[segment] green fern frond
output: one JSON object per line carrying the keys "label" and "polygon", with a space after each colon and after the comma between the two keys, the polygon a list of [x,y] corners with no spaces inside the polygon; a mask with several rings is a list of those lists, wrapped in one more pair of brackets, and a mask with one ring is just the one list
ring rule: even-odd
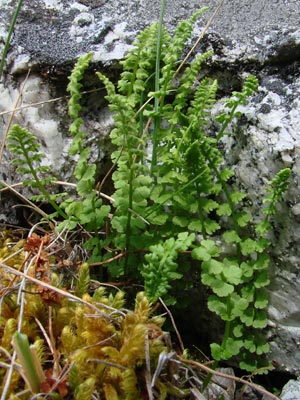
{"label": "green fern frond", "polygon": [[263,200],[263,204],[268,204],[262,211],[265,217],[261,222],[256,225],[256,231],[260,236],[264,236],[271,228],[270,217],[276,213],[276,207],[277,203],[281,200],[283,195],[288,188],[291,174],[291,170],[288,168],[280,170],[270,182],[267,190],[268,194]]}
{"label": "green fern frond", "polygon": [[[99,73],[98,76],[105,84],[108,92],[107,98],[111,104],[111,108],[114,113],[115,127],[112,131],[110,136],[113,144],[117,145],[119,150],[112,154],[112,161],[117,164],[117,169],[112,175],[116,190],[113,196],[115,201],[114,204],[116,210],[111,222],[113,229],[118,233],[115,244],[118,248],[126,248],[128,251],[133,244],[138,245],[136,240],[139,240],[141,229],[145,229],[145,223],[139,215],[143,216],[150,190],[149,187],[151,180],[147,172],[147,167],[144,162],[146,153],[146,140],[143,136],[139,122],[135,117],[134,100],[132,103],[127,97],[116,93],[114,87],[108,79]],[[128,267],[128,257],[126,256],[124,263],[124,268],[125,274]]]}
{"label": "green fern frond", "polygon": [[174,74],[175,68],[178,64],[188,40],[191,37],[194,25],[199,16],[208,10],[208,7],[203,7],[192,15],[188,20],[184,20],[179,22],[175,30],[173,37],[165,44],[164,44],[162,60],[165,66],[162,69],[162,76],[160,80],[160,87],[167,86],[164,90],[167,90],[167,87],[171,88],[170,84]]}
{"label": "green fern frond", "polygon": [[[123,68],[123,72],[118,83],[119,92],[127,98],[129,102],[133,107],[140,103],[141,97],[143,93],[147,88],[147,84],[155,66],[158,24],[154,23],[139,34],[137,38],[133,43],[134,47],[126,56],[124,61],[120,61]],[[165,30],[163,35],[167,34]]]}
{"label": "green fern frond", "polygon": [[71,147],[70,151],[71,155],[74,155],[82,150],[82,142],[85,136],[84,132],[80,130],[83,123],[83,119],[79,116],[81,109],[80,102],[81,96],[80,89],[83,87],[81,82],[85,71],[88,67],[90,63],[93,53],[88,53],[79,57],[78,61],[75,65],[69,78],[69,83],[67,89],[71,96],[68,105],[68,109],[69,115],[72,119],[72,123],[69,129],[70,134],[74,137]]}
{"label": "green fern frond", "polygon": [[159,297],[164,297],[171,287],[171,282],[181,278],[182,276],[176,262],[179,251],[184,251],[190,247],[195,238],[195,234],[188,234],[187,232],[179,233],[177,240],[173,238],[170,238],[163,242],[149,247],[150,253],[145,255],[145,259],[148,263],[143,265],[142,274],[144,281],[146,295],[154,302],[158,300]]}
{"label": "green fern frond", "polygon": [[263,200],[263,203],[269,203],[267,208],[263,211],[265,215],[270,215],[275,214],[276,210],[274,207],[276,203],[280,201],[283,195],[288,188],[290,181],[291,171],[288,167],[284,169],[280,170],[270,182],[270,187],[267,188],[267,192],[270,194]]}
{"label": "green fern frond", "polygon": [[180,78],[180,82],[176,91],[176,96],[174,102],[174,112],[170,113],[171,119],[168,121],[173,125],[179,123],[184,117],[184,111],[188,104],[189,99],[191,94],[191,88],[193,88],[198,77],[201,66],[205,60],[213,55],[212,51],[205,52],[207,53],[197,55],[191,63],[185,70],[183,74]]}
{"label": "green fern frond", "polygon": [[8,148],[15,156],[12,162],[18,166],[16,170],[24,176],[23,184],[29,187],[38,189],[41,193],[39,197],[50,204],[59,215],[65,218],[67,217],[62,208],[57,205],[56,201],[56,195],[52,196],[47,189],[48,184],[56,180],[54,177],[49,176],[51,172],[50,167],[40,165],[42,161],[46,156],[40,152],[40,145],[37,140],[38,139],[26,129],[22,128],[18,125],[14,125],[8,135]]}
{"label": "green fern frond", "polygon": [[[216,80],[212,80],[208,78],[204,78],[200,83],[197,88],[195,93],[194,98],[191,102],[191,106],[188,110],[188,115],[191,121],[198,124],[199,128],[204,126],[208,124],[207,118],[210,114],[211,109],[214,104],[216,100],[216,93],[218,88],[218,84]],[[197,116],[198,122],[195,121],[195,116]]]}
{"label": "green fern frond", "polygon": [[216,120],[221,123],[221,127],[219,132],[217,136],[217,140],[221,139],[226,134],[226,130],[228,126],[233,120],[235,118],[239,118],[241,114],[237,110],[238,106],[244,105],[248,97],[252,95],[257,90],[258,86],[258,80],[254,75],[249,75],[246,79],[243,85],[241,93],[236,91],[232,93],[232,97],[225,102],[225,107],[229,108],[227,113],[223,113],[216,117]]}
{"label": "green fern frond", "polygon": [[103,226],[110,210],[110,206],[104,205],[96,189],[96,173],[97,169],[96,164],[89,162],[90,149],[84,145],[85,132],[81,130],[83,121],[80,115],[81,107],[80,103],[81,95],[80,91],[85,70],[88,68],[92,58],[92,53],[88,53],[79,58],[69,78],[68,90],[71,95],[69,102],[69,115],[73,121],[70,127],[70,132],[73,137],[70,153],[73,157],[76,153],[79,157],[73,173],[76,180],[76,190],[80,199],[75,201],[72,199],[65,199],[60,206],[65,210],[66,216],[65,220],[59,225],[58,230],[66,229],[74,229],[79,223],[89,231],[94,233],[85,244],[85,248],[91,251],[91,256],[88,262],[98,262],[101,257],[102,247],[102,242],[99,236],[99,232]]}
{"label": "green fern frond", "polygon": [[[8,147],[11,152],[18,158],[13,159],[13,164],[17,164],[17,172],[21,172],[23,174],[30,174],[34,176],[34,173],[37,166],[41,172],[50,172],[50,167],[41,167],[40,164],[43,159],[46,156],[38,151],[40,151],[40,145],[38,142],[36,137],[26,129],[22,128],[18,125],[14,125],[11,129],[8,135]],[[36,181],[40,181],[37,178]]]}
{"label": "green fern frond", "polygon": [[169,47],[166,51],[165,57],[163,60],[165,64],[174,64],[180,57],[188,41],[191,37],[195,22],[197,21],[198,17],[208,10],[208,7],[204,7],[192,14],[188,20],[184,20],[180,21],[177,25],[173,37],[172,35],[171,43]]}

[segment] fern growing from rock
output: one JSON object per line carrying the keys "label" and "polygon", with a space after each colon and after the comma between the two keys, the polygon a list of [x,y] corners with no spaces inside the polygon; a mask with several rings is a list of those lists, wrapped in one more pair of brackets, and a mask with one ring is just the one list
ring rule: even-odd
{"label": "fern growing from rock", "polygon": [[[197,56],[181,74],[177,76],[178,58],[191,31],[195,16],[181,24],[173,37],[164,31],[162,35],[161,70],[158,86],[151,78],[151,72],[145,68],[155,65],[156,53],[153,44],[153,30],[157,29],[157,24],[148,29],[149,43],[145,41],[145,32],[138,38],[135,48],[123,63],[124,71],[118,84],[119,93],[103,74],[97,74],[106,86],[111,109],[114,113],[116,124],[112,137],[118,147],[113,160],[118,166],[113,178],[117,190],[113,196],[117,200],[118,232],[130,236],[129,240],[120,242],[116,231],[119,250],[129,253],[130,267],[136,272],[136,265],[140,265],[140,255],[134,258],[135,249],[141,248],[146,252],[145,261],[140,268],[147,294],[154,300],[162,296],[174,301],[168,294],[171,282],[182,277],[182,273],[188,267],[176,262],[176,253],[190,249],[192,257],[201,262],[200,268],[201,282],[213,291],[208,300],[208,308],[226,322],[222,344],[212,344],[212,354],[216,361],[226,360],[236,355],[240,355],[242,368],[253,371],[259,367],[259,362],[253,361],[252,353],[260,355],[268,352],[269,347],[261,331],[267,324],[266,311],[268,300],[265,288],[269,283],[269,259],[267,253],[269,242],[263,235],[252,235],[252,216],[243,208],[243,201],[246,195],[228,182],[235,173],[225,163],[224,155],[220,149],[219,140],[227,134],[228,125],[241,115],[238,109],[257,88],[258,82],[254,76],[248,76],[240,92],[235,91],[225,104],[226,110],[215,119],[219,126],[217,134],[211,131],[211,110],[216,100],[218,82],[207,77],[197,82],[201,65],[211,56],[210,52]],[[274,205],[286,188],[290,170],[283,170],[272,182],[282,181],[277,196],[269,195],[273,205],[266,209],[274,211]],[[183,235],[190,240],[188,247],[177,246],[177,239]],[[265,220],[255,228],[259,230],[270,228],[269,223]],[[133,201],[135,192],[139,193],[140,206]],[[231,245],[231,255],[221,250]],[[135,212],[134,222],[129,208]],[[140,106],[139,98],[145,102]],[[127,263],[125,272],[129,272]]]}
{"label": "fern growing from rock", "polygon": [[[268,303],[266,288],[269,283],[269,242],[265,235],[271,229],[270,218],[276,211],[276,205],[287,187],[290,174],[289,169],[281,170],[271,182],[265,202],[262,221],[256,224],[244,205],[246,194],[230,183],[235,171],[227,167],[220,140],[228,134],[227,127],[240,115],[239,108],[257,89],[258,81],[252,74],[247,77],[240,92],[236,91],[226,102],[224,112],[213,118],[211,111],[216,102],[219,82],[209,77],[200,77],[201,67],[213,53],[209,52],[196,56],[184,70],[178,70],[179,62],[196,20],[204,8],[186,21],[180,22],[173,36],[158,24],[151,25],[139,35],[122,64],[123,71],[116,87],[103,73],[96,73],[108,92],[106,97],[114,117],[115,126],[110,135],[111,140],[115,147],[112,158],[115,168],[112,177],[115,190],[111,207],[103,204],[96,189],[95,165],[89,163],[89,151],[85,146],[85,136],[80,115],[80,89],[84,71],[91,60],[90,54],[81,57],[74,68],[68,88],[71,94],[70,113],[73,122],[70,131],[74,138],[70,154],[80,156],[74,172],[78,195],[65,200],[59,206],[67,216],[60,226],[73,229],[80,223],[92,236],[85,245],[92,255],[90,262],[107,263],[110,276],[124,276],[144,283],[147,296],[154,302],[161,296],[171,303],[176,303],[176,293],[171,290],[173,282],[182,278],[191,267],[191,258],[197,261],[201,283],[209,288],[208,308],[226,322],[222,344],[212,344],[211,348],[214,359],[221,362],[239,354],[242,368],[254,372],[260,365],[253,358],[253,353],[260,355],[267,353],[269,348],[262,331],[267,325],[266,311]],[[109,226],[106,237],[101,239],[99,233],[105,224]],[[161,48],[158,60],[157,43],[159,31]]]}
{"label": "fern growing from rock", "polygon": [[14,125],[10,131],[8,137],[8,148],[14,155],[12,163],[16,165],[16,172],[20,173],[23,178],[22,184],[35,190],[37,189],[40,193],[32,196],[32,200],[39,201],[45,201],[51,205],[56,212],[56,214],[63,218],[67,218],[67,217],[62,208],[58,205],[57,200],[60,199],[66,195],[66,193],[50,194],[49,185],[57,179],[52,174],[50,167],[42,164],[44,154],[40,152],[40,145],[36,137],[30,133],[27,129],[23,128],[18,125]]}

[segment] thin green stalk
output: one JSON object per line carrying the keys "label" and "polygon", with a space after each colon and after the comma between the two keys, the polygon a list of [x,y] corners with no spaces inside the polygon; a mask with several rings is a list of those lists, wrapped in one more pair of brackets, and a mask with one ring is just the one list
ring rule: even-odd
{"label": "thin green stalk", "polygon": [[[198,211],[201,221],[204,221],[204,217],[203,208],[201,205],[200,198],[201,200],[201,192],[199,187],[199,183],[197,181],[195,184],[196,188],[197,198],[198,207]],[[206,239],[206,233],[203,222],[202,224],[202,228],[201,233],[203,237],[203,239]]]}
{"label": "thin green stalk", "polygon": [[[155,92],[159,91],[160,68],[161,60],[161,44],[162,40],[163,20],[165,9],[166,0],[161,0],[160,14],[158,26],[157,41],[156,59],[155,76]],[[158,116],[160,104],[161,99],[156,95],[154,105],[155,113],[154,128],[152,142],[153,149],[152,150],[151,171],[152,175],[157,164],[157,141],[158,143],[157,133],[160,127],[160,122],[161,118]]]}
{"label": "thin green stalk", "polygon": [[26,163],[29,168],[34,180],[38,186],[39,189],[48,201],[49,203],[58,213],[61,216],[65,219],[68,219],[68,217],[58,205],[51,198],[51,197],[40,180],[35,170],[32,165],[31,160],[26,151],[22,143],[23,153],[26,160]]}
{"label": "thin green stalk", "polygon": [[[97,220],[96,221],[97,209],[96,205],[95,203],[97,198],[96,196],[92,198],[92,209],[95,216],[94,221],[94,228],[93,226],[94,233],[94,237],[95,237],[97,241],[97,245],[94,247],[97,249],[97,253],[100,254],[102,249],[100,236],[99,233],[99,228]],[[99,277],[100,281],[103,281],[104,277],[104,275],[103,268],[100,268],[99,273]]]}
{"label": "thin green stalk", "polygon": [[14,13],[13,18],[10,25],[8,35],[5,44],[1,60],[0,65],[0,81],[2,76],[4,65],[4,64],[8,50],[11,39],[12,34],[14,30],[15,25],[23,0],[18,0],[18,3]]}
{"label": "thin green stalk", "polygon": [[[230,336],[231,328],[231,321],[226,321],[225,323],[225,327],[223,339],[221,345],[222,348],[224,349],[228,340]],[[230,297],[227,297],[227,311],[229,314],[230,308]]]}
{"label": "thin green stalk", "polygon": [[[228,339],[230,335],[231,327],[231,321],[226,321],[225,323],[225,327],[224,334],[222,342],[221,347],[224,348]],[[204,392],[207,387],[210,383],[213,376],[212,372],[211,374],[210,372],[206,377],[203,383],[202,389],[202,393]],[[211,367],[212,370],[216,370],[217,369],[219,365],[219,361],[215,360],[214,360],[213,364]],[[227,308],[228,310],[229,301],[229,297],[227,300]]]}
{"label": "thin green stalk", "polygon": [[[126,255],[124,265],[124,272],[125,276],[128,275],[128,267],[129,255],[131,243],[130,244],[131,238],[131,223],[132,213],[128,211],[127,217],[126,230]],[[133,177],[133,168],[131,168],[130,171],[130,180],[129,197],[128,208],[132,210],[133,202],[133,189],[132,185]],[[129,161],[131,161],[130,165],[132,165],[132,160]],[[131,154],[130,157],[132,158]]]}
{"label": "thin green stalk", "polygon": [[[209,162],[209,166],[214,172],[218,180],[221,184],[226,198],[232,212],[232,219],[234,227],[234,229],[237,233],[238,234],[240,233],[240,229],[235,217],[235,208],[231,198],[230,195],[226,182],[224,182],[218,169],[214,166],[212,162]],[[239,242],[237,248],[237,249],[240,255],[240,247]]]}
{"label": "thin green stalk", "polygon": [[[225,324],[224,334],[222,342],[221,347],[224,348],[229,337],[230,337],[231,325],[231,321],[226,321]],[[203,383],[202,389],[202,393],[204,392],[207,387],[210,383],[213,376],[212,372],[211,374],[210,372],[206,377]],[[219,362],[216,360],[215,359],[211,368],[212,370],[216,370],[218,368]],[[229,307],[229,298],[227,298],[227,310]]]}
{"label": "thin green stalk", "polygon": [[154,212],[161,207],[170,200],[177,194],[183,191],[188,187],[198,180],[204,173],[204,171],[201,172],[201,173],[197,175],[197,176],[174,192],[175,193],[171,193],[169,197],[164,200],[165,201],[161,203],[156,206],[152,209],[151,209],[149,213],[148,213],[143,217],[146,219]]}
{"label": "thin green stalk", "polygon": [[239,104],[237,103],[232,109],[227,120],[224,123],[220,131],[216,137],[217,141],[218,141],[224,136],[225,132],[229,124],[233,119],[234,115]]}

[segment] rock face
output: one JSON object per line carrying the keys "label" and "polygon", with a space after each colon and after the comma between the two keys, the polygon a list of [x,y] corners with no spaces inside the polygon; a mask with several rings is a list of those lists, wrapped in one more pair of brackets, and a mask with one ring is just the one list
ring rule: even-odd
{"label": "rock face", "polygon": [[[209,74],[218,78],[224,96],[231,90],[236,88],[245,73],[253,73],[259,78],[260,86],[257,95],[241,110],[244,114],[240,126],[238,140],[227,140],[225,144],[228,161],[234,167],[241,185],[247,190],[255,208],[259,203],[264,185],[281,167],[288,166],[293,170],[292,183],[275,223],[271,295],[269,336],[272,349],[271,358],[279,368],[300,375],[300,291],[297,279],[300,273],[300,75],[300,33],[299,22],[300,4],[298,0],[251,1],[245,0],[226,0],[222,6],[215,20],[202,40],[198,50],[213,49],[215,53],[208,67]],[[66,95],[66,77],[79,55],[92,50],[94,67],[114,75],[118,73],[117,62],[124,57],[137,33],[159,17],[160,0],[80,0],[32,0],[23,4],[17,23],[6,62],[5,76],[0,83],[0,112],[4,123],[1,128],[3,135],[9,116],[7,112],[13,109],[27,72],[32,69],[23,90],[22,109],[16,112],[13,120],[28,128],[42,140],[43,149],[47,155],[45,162],[51,164],[61,179],[68,180],[70,172],[70,161],[68,157],[69,139],[67,135],[66,98],[47,103],[51,99]],[[110,147],[106,138],[113,124],[109,112],[103,106],[103,93],[87,99],[85,123],[92,149],[92,158],[103,163],[109,155]],[[178,21],[188,17],[201,6],[209,4],[210,9],[198,22],[195,32],[196,38],[219,3],[215,0],[174,0],[166,2],[165,23],[172,28]],[[0,44],[4,45],[15,2],[7,0],[1,0],[0,5]],[[13,181],[8,163],[9,158],[5,152],[0,173],[8,183]],[[42,105],[33,105],[41,101],[46,102]],[[1,212],[1,219],[8,218]]]}
{"label": "rock face", "polygon": [[290,380],[284,387],[281,394],[281,399],[284,400],[295,400],[299,399],[300,395],[300,384],[299,380]]}

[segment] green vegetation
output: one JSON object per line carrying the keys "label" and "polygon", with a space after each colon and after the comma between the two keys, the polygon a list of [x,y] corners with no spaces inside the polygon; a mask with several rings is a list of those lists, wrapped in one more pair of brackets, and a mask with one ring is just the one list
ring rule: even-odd
{"label": "green vegetation", "polygon": [[[0,241],[1,282],[6,284],[7,291],[2,302],[0,326],[1,332],[1,369],[0,380],[1,394],[7,393],[11,398],[31,399],[34,393],[39,399],[46,398],[57,399],[72,398],[76,400],[91,400],[95,391],[104,399],[142,399],[142,392],[146,386],[145,378],[147,370],[155,370],[160,353],[167,350],[164,342],[161,326],[165,319],[158,316],[153,316],[151,304],[143,292],[137,293],[133,310],[125,310],[125,299],[124,292],[113,288],[108,295],[101,284],[89,295],[92,286],[88,264],[80,264],[74,286],[63,287],[57,273],[49,271],[53,261],[51,241],[50,236],[41,237],[35,234],[13,249],[9,244],[15,239],[6,231],[4,241]],[[156,389],[161,396],[173,390],[163,376],[157,380]],[[14,275],[25,261],[27,274]],[[8,364],[16,356],[12,354],[12,343],[18,359]],[[16,252],[17,248],[22,250],[22,244],[27,254]],[[26,290],[22,293],[24,287],[24,277],[26,277]],[[11,379],[7,377],[11,367]],[[24,381],[28,384],[24,391]],[[21,289],[18,294],[19,285]]]}
{"label": "green vegetation", "polygon": [[5,44],[1,58],[0,65],[0,81],[3,73],[4,64],[9,47],[11,39],[13,33],[17,18],[21,8],[23,0],[18,0],[12,19],[10,24],[9,29],[8,35],[6,39]]}
{"label": "green vegetation", "polygon": [[[217,363],[238,356],[241,368],[251,372],[268,370],[264,355],[270,350],[263,331],[267,324],[268,295],[266,289],[270,282],[268,250],[271,244],[268,237],[276,207],[288,185],[290,169],[280,170],[266,189],[267,195],[263,202],[260,222],[256,223],[245,204],[246,195],[232,181],[235,172],[227,166],[220,140],[228,134],[228,126],[240,116],[239,108],[257,90],[257,79],[249,74],[240,91],[233,92],[220,115],[213,117],[211,110],[216,102],[218,81],[204,76],[201,67],[213,53],[209,52],[198,55],[184,68],[179,63],[195,22],[206,9],[201,9],[188,20],[180,22],[172,36],[162,25],[162,19],[139,34],[133,48],[122,62],[123,71],[116,86],[103,73],[96,73],[108,92],[106,98],[113,113],[115,126],[109,137],[115,149],[112,155],[114,192],[110,198],[110,205],[105,204],[97,183],[96,165],[89,162],[90,153],[86,145],[80,102],[80,91],[85,71],[91,61],[92,53],[80,57],[71,74],[68,89],[70,94],[69,113],[71,120],[70,133],[73,139],[69,154],[78,158],[73,174],[77,193],[50,195],[47,186],[52,182],[51,171],[39,165],[42,158],[35,138],[25,129],[14,125],[8,136],[9,147],[20,172],[24,174],[23,184],[39,190],[39,196],[53,207],[55,213],[48,217],[59,219],[58,231],[82,229],[89,237],[83,245],[90,255],[89,261],[100,278],[131,280],[144,285],[145,294],[139,294],[134,314],[123,313],[123,294],[105,296],[103,289],[97,289],[91,297],[88,293],[90,282],[88,266],[82,266],[77,277],[76,296],[85,300],[85,305],[72,303],[65,299],[54,313],[57,322],[56,335],[60,337],[63,355],[70,361],[69,381],[76,398],[90,399],[101,379],[101,389],[107,399],[131,399],[141,396],[136,392],[137,368],[147,362],[142,349],[145,344],[145,325],[153,322],[149,316],[151,304],[162,298],[166,304],[176,305],[179,294],[171,287],[176,280],[182,290],[188,290],[195,271],[209,291],[207,307],[224,321],[223,342],[211,344],[211,355]],[[106,304],[97,309],[103,317],[96,319],[86,309],[86,302],[93,305]],[[156,359],[163,348],[161,341],[150,350],[151,359]],[[158,385],[162,399],[168,391],[161,381]],[[108,370],[100,363],[95,366],[96,351],[98,360],[105,359]],[[115,318],[107,312],[113,307],[118,310]],[[33,328],[23,332],[34,340]],[[154,320],[155,330],[160,329],[161,321]],[[142,317],[139,310],[142,303],[146,310]],[[74,385],[79,374],[79,385]],[[54,304],[61,302],[55,298]]]}

